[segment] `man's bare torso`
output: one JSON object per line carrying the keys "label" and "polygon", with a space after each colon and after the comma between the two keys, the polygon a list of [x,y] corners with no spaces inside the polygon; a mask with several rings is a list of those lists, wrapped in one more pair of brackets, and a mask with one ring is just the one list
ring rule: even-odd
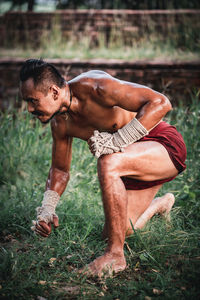
{"label": "man's bare torso", "polygon": [[[132,227],[139,228],[138,224],[144,224],[155,213],[163,211],[169,208],[154,205],[153,199],[161,185],[136,192],[127,190],[120,177],[129,177],[142,181],[155,181],[176,176],[178,172],[167,151],[161,144],[154,142],[134,143],[156,126],[171,108],[169,100],[163,95],[146,87],[116,79],[103,71],[92,71],[84,73],[65,84],[63,77],[61,82],[56,79],[46,80],[49,73],[43,74],[40,84],[36,84],[35,77],[28,77],[30,70],[35,64],[35,60],[27,62],[22,78],[29,78],[21,82],[21,90],[23,98],[28,104],[28,111],[36,116],[43,123],[51,122],[53,141],[51,166],[46,184],[46,190],[42,205],[38,210],[37,220],[34,224],[34,231],[47,238],[51,231],[51,223],[58,227],[58,218],[55,214],[56,204],[66,187],[70,177],[70,167],[72,155],[72,137],[77,137],[87,141],[91,151],[98,159],[97,167],[105,216],[105,226],[104,234],[109,242],[104,254],[87,266],[88,274],[102,276],[108,272],[118,272],[126,269],[126,262],[123,251],[125,236],[128,230],[132,232]],[[118,154],[121,150],[120,135],[123,131],[125,137],[123,147],[124,152]],[[100,147],[102,136],[109,136],[109,143]],[[94,132],[95,130],[113,133],[123,126],[123,129],[115,134]],[[96,156],[96,149],[108,147],[109,151],[99,151]],[[164,201],[168,203],[170,199],[167,197]],[[39,66],[46,64],[40,61]],[[150,206],[153,202],[153,212]],[[111,144],[113,138],[115,144]],[[147,216],[144,218],[145,211]]]}
{"label": "man's bare torso", "polygon": [[105,81],[108,79],[112,89],[112,81],[122,83],[122,81],[115,79],[106,73],[101,71],[89,71],[91,72],[84,73],[68,82],[72,95],[72,100],[73,110],[65,114],[58,115],[52,120],[53,128],[56,128],[56,131],[62,131],[62,135],[80,138],[80,139],[87,140],[92,136],[94,130],[105,131],[112,133],[127,124],[137,113],[128,111],[118,106],[112,105],[112,103],[106,94],[104,90]]}

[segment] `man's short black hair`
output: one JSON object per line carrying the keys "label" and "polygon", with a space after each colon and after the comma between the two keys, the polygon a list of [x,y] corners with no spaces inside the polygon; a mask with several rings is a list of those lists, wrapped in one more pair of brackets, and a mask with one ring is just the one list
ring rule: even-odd
{"label": "man's short black hair", "polygon": [[33,79],[34,85],[35,87],[39,87],[42,92],[47,93],[49,88],[50,83],[51,84],[55,84],[59,87],[61,88],[65,86],[65,80],[58,71],[52,64],[46,62],[41,59],[29,59],[24,62],[24,63],[20,71],[20,81],[23,82],[31,78]]}

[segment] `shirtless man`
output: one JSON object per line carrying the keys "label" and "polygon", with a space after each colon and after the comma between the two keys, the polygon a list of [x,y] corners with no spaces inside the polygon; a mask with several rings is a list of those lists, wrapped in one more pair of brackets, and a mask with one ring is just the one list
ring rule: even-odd
{"label": "shirtless man", "polygon": [[126,263],[123,248],[126,235],[132,234],[132,224],[135,229],[140,228],[156,213],[169,212],[174,202],[174,197],[171,193],[159,198],[153,199],[164,182],[171,180],[185,169],[186,149],[181,136],[174,127],[161,120],[172,107],[168,99],[163,95],[147,87],[117,79],[102,71],[93,70],[82,74],[67,82],[53,66],[41,60],[32,59],[25,62],[20,72],[20,88],[23,99],[27,102],[29,112],[35,115],[43,124],[51,120],[51,127],[53,139],[52,162],[41,207],[37,208],[37,220],[32,228],[37,233],[46,238],[51,233],[51,224],[58,227],[58,218],[55,212],[56,205],[65,189],[69,179],[70,165],[72,153],[72,138],[76,137],[88,142],[90,150],[98,159],[97,164],[105,217],[104,236],[108,238],[108,243],[104,254],[90,263],[87,267],[89,273],[100,276],[105,272],[116,272],[126,269]]}

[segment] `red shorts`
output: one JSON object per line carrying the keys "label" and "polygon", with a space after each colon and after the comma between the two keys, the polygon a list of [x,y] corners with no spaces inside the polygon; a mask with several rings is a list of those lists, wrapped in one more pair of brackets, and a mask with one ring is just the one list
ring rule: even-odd
{"label": "red shorts", "polygon": [[[162,121],[154,128],[150,131],[148,135],[139,140],[138,142],[143,141],[155,141],[161,143],[166,149],[171,159],[179,173],[185,170],[186,166],[185,163],[187,151],[186,153],[186,147],[182,135],[177,131],[175,127],[168,124]],[[127,190],[140,190],[145,189],[168,182],[174,179],[176,176],[174,177],[161,180],[151,181],[141,181],[134,179],[126,177],[121,177],[125,186]]]}

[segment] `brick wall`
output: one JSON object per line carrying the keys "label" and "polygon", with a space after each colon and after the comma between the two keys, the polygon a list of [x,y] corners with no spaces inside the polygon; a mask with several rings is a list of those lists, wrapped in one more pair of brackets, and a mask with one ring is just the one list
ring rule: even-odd
{"label": "brick wall", "polygon": [[31,42],[32,44],[37,46],[40,42],[43,33],[47,34],[50,33],[55,24],[59,24],[59,30],[61,30],[62,36],[66,38],[71,37],[72,33],[75,38],[80,38],[84,35],[91,36],[91,39],[96,34],[103,33],[105,39],[105,43],[108,44],[112,34],[122,34],[123,42],[128,44],[132,41],[137,40],[142,37],[156,31],[158,34],[162,34],[164,38],[171,35],[173,39],[174,31],[186,29],[194,30],[198,28],[200,29],[200,10],[136,10],[138,11],[130,10],[65,10],[46,13],[26,12],[10,12],[0,17],[0,29],[1,43],[4,45],[10,44],[11,45],[16,42],[21,43]]}
{"label": "brick wall", "polygon": [[[122,80],[125,80],[149,86],[150,87],[169,96],[173,104],[176,104],[179,99],[187,101],[190,97],[188,96],[192,89],[200,90],[200,61],[188,62],[174,62],[159,61],[155,62],[143,61],[130,61],[108,60],[104,60],[100,59],[79,61],[75,60],[71,60],[49,59],[48,62],[53,63],[66,78],[67,81],[83,72],[94,69],[98,69],[103,70],[116,77]],[[19,80],[18,78],[20,69],[24,60],[22,59],[0,59],[0,109],[6,109],[11,103],[15,103],[18,96],[18,90]]]}

